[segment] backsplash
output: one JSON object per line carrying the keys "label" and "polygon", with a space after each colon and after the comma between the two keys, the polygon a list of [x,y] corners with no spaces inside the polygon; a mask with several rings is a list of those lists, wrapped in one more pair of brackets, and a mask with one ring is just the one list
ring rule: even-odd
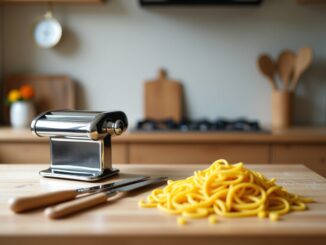
{"label": "backsplash", "polygon": [[124,110],[132,124],[143,117],[143,82],[154,77],[159,67],[167,68],[171,78],[183,81],[188,116],[192,118],[202,118],[215,119],[220,116],[235,118],[243,116],[261,121],[263,125],[269,125],[271,121],[271,87],[258,71],[256,67],[256,57],[264,51],[276,58],[280,51],[286,48],[296,50],[306,44],[314,49],[314,59],[312,67],[304,75],[297,91],[296,100],[295,120],[297,124],[326,124],[326,6],[308,6],[298,5],[295,1],[267,0],[259,7],[168,7],[140,8],[138,1],[122,0],[112,0],[103,5],[88,5],[54,6],[54,13],[63,25],[64,29],[62,42],[53,49],[47,50],[36,47],[31,37],[31,26],[35,17],[44,14],[46,7],[38,5],[12,6],[5,6],[0,9],[0,75],[4,76],[15,73],[67,74],[78,82],[78,105],[79,109],[104,110]]}

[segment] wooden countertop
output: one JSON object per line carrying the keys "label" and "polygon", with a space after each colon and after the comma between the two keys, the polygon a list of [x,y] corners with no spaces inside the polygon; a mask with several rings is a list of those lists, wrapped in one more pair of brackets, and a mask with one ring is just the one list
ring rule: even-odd
{"label": "wooden countertop", "polygon": [[[127,143],[207,143],[216,143],[220,142],[225,143],[298,143],[326,143],[326,127],[296,127],[285,130],[260,132],[211,132],[203,133],[193,132],[189,133],[181,132],[137,132],[129,131],[121,136],[112,138],[114,142]],[[29,129],[16,130],[8,127],[2,127],[0,130],[0,142],[45,142],[49,140],[46,138],[40,138],[33,135]]]}
{"label": "wooden countertop", "polygon": [[[13,195],[17,196],[63,189],[94,185],[95,184],[73,181],[43,178],[38,175],[38,171],[48,167],[44,165],[16,164],[0,164],[0,244],[57,244],[101,244],[168,245],[185,244],[189,245],[206,244],[254,244],[295,244],[324,244],[326,237],[326,180],[302,165],[248,165],[247,167],[260,171],[269,177],[276,177],[279,184],[284,186],[290,191],[316,199],[316,203],[309,204],[309,210],[302,212],[294,212],[285,216],[278,222],[272,222],[268,219],[260,219],[255,217],[230,219],[223,218],[215,225],[209,224],[206,219],[194,220],[185,226],[179,226],[176,222],[176,217],[165,214],[155,209],[140,209],[137,204],[138,200],[144,198],[150,191],[135,193],[113,203],[98,207],[62,220],[49,220],[43,216],[42,210],[37,210],[29,213],[17,215],[12,213],[7,206],[7,199]],[[116,165],[124,175],[139,174],[155,176],[166,175],[173,179],[185,177],[191,175],[194,170],[203,168],[203,165],[167,165]]]}

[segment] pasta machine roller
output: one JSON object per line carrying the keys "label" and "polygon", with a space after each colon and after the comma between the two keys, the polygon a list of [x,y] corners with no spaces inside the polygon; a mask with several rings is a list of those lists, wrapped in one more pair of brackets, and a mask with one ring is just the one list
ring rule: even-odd
{"label": "pasta machine roller", "polygon": [[40,176],[88,181],[95,181],[118,174],[119,170],[112,167],[111,156],[111,136],[120,135],[127,129],[128,123],[125,113],[118,111],[113,112],[91,111],[63,110],[43,112],[35,118],[31,124],[31,130],[36,136],[43,137],[50,137],[51,164],[49,168],[40,172]]}

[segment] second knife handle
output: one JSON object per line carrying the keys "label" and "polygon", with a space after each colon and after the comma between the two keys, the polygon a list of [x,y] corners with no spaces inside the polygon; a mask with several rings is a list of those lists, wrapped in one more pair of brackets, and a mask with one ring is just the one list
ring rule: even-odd
{"label": "second knife handle", "polygon": [[58,191],[30,196],[24,197],[19,197],[13,198],[9,200],[9,205],[10,209],[16,213],[20,213],[26,211],[37,208],[45,207],[66,201],[74,199],[79,193],[78,193],[74,190],[64,190],[62,191]]}
{"label": "second knife handle", "polygon": [[[88,196],[75,199],[75,200],[61,204],[51,207],[47,208],[44,213],[48,218],[55,219],[61,218],[75,213],[85,209],[99,205],[107,202],[108,196],[106,193],[99,193],[95,194],[92,194]],[[111,193],[114,194],[116,193]]]}

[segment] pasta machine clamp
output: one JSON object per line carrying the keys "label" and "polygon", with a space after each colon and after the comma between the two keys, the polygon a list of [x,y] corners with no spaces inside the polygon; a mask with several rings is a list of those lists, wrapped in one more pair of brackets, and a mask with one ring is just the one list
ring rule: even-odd
{"label": "pasta machine clamp", "polygon": [[119,170],[112,167],[111,154],[112,156],[111,141],[111,136],[120,135],[128,128],[128,121],[125,113],[118,111],[113,112],[91,111],[61,110],[51,111],[42,113],[35,118],[31,124],[31,130],[36,136],[43,137],[49,137],[50,141],[51,163],[49,168],[40,172],[40,176],[48,177],[69,179],[87,181],[95,181],[118,174]]}

